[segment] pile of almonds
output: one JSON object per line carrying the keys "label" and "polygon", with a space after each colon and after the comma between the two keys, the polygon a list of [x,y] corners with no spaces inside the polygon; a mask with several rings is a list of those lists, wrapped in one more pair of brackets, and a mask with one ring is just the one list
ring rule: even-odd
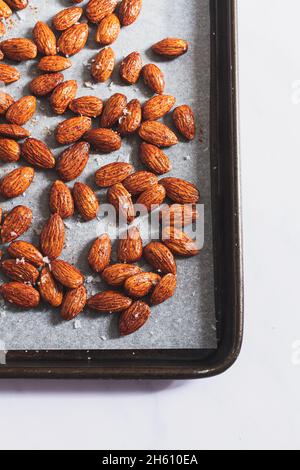
{"label": "pile of almonds", "polygon": [[[97,24],[96,40],[100,46],[109,46],[118,39],[122,26],[128,26],[137,20],[142,7],[142,0],[90,0],[85,10],[78,6],[73,6],[57,13],[52,20],[53,30],[44,22],[36,22],[31,39],[15,38],[0,42],[1,59],[24,61],[35,59],[39,56],[38,69],[44,73],[33,79],[30,84],[31,95],[15,101],[8,93],[0,92],[0,115],[7,120],[0,125],[0,161],[5,162],[17,162],[21,158],[28,164],[12,171],[0,180],[0,195],[7,199],[21,196],[34,181],[34,167],[46,170],[55,169],[59,179],[52,185],[49,201],[51,215],[41,233],[39,248],[18,238],[30,228],[33,215],[29,207],[18,205],[5,215],[0,208],[1,238],[3,244],[8,244],[7,255],[1,262],[2,271],[12,281],[1,285],[0,291],[4,299],[22,308],[38,307],[41,299],[54,307],[60,307],[61,315],[65,320],[74,319],[86,306],[99,312],[120,312],[120,335],[131,334],[145,324],[151,314],[149,305],[157,305],[172,297],[176,288],[176,256],[189,257],[199,253],[197,245],[181,228],[196,221],[198,214],[195,204],[199,201],[199,190],[192,184],[179,178],[170,177],[158,178],[172,170],[171,162],[162,149],[178,144],[178,138],[174,131],[158,120],[172,111],[176,101],[174,96],[164,94],[165,78],[160,68],[154,64],[143,65],[140,53],[135,51],[123,60],[119,71],[121,79],[128,85],[136,84],[141,76],[146,86],[156,94],[143,105],[136,99],[129,102],[124,94],[115,93],[105,103],[97,96],[76,97],[78,83],[74,80],[65,81],[62,71],[73,66],[70,57],[84,48],[89,34],[88,22],[79,22],[84,12],[89,22]],[[114,152],[121,148],[123,137],[137,133],[141,140],[139,157],[147,169],[137,172],[130,163],[116,162],[101,167],[95,174],[95,187],[107,189],[107,200],[129,224],[126,239],[119,239],[117,252],[118,264],[111,264],[112,242],[106,233],[93,241],[88,257],[89,266],[112,288],[87,299],[84,275],[74,266],[60,258],[64,247],[65,233],[64,219],[72,217],[76,208],[84,221],[96,219],[100,204],[94,190],[85,183],[76,181],[72,189],[65,184],[78,178],[88,163],[90,148],[102,153]],[[40,140],[33,138],[23,126],[34,116],[36,109],[36,97],[48,96],[54,114],[61,115],[70,109],[75,115],[57,125],[55,136],[58,144],[70,146],[56,159],[48,146]],[[149,213],[158,208],[167,198],[171,203],[160,210],[162,225],[162,241],[153,241],[144,247],[138,227],[131,225],[136,216],[136,204],[143,204]],[[105,82],[110,78],[115,67],[115,55],[112,47],[105,47],[96,55],[91,68],[92,79],[98,82]],[[195,139],[195,118],[190,106],[183,105],[176,108],[172,114],[174,126],[184,140]],[[166,38],[152,47],[155,54],[169,59],[178,57],[188,52],[188,42],[177,38]],[[0,0],[0,17],[6,19],[14,10],[27,7],[27,0]],[[0,81],[9,84],[21,78],[17,68],[0,62]],[[136,264],[143,256],[154,272],[145,272]],[[100,127],[92,128],[92,119],[97,119]]]}

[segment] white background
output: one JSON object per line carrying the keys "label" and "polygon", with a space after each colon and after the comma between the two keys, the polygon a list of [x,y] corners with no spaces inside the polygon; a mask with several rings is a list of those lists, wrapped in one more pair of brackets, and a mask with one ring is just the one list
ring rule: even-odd
{"label": "white background", "polygon": [[0,381],[0,448],[5,449],[77,449],[180,449],[291,449],[300,447],[300,390],[300,355],[297,351],[300,347],[299,265],[300,225],[299,213],[300,159],[300,92],[300,39],[299,27],[300,0],[239,0],[241,123],[241,134],[246,298],[245,313],[246,317],[244,346],[238,363],[225,375],[204,381],[176,382],[78,382]]}

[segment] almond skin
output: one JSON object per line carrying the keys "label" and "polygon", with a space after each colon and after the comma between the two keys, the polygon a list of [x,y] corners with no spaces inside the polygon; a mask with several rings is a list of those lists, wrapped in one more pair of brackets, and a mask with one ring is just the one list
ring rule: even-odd
{"label": "almond skin", "polygon": [[109,45],[116,41],[120,33],[121,26],[118,18],[115,14],[111,14],[102,19],[98,26],[96,34],[96,41],[104,46]]}
{"label": "almond skin", "polygon": [[28,39],[24,38],[11,38],[13,39],[8,39],[0,43],[0,48],[4,54],[6,58],[11,60],[18,61],[24,61],[28,60],[35,59],[37,55],[37,47],[34,42]]}
{"label": "almond skin", "polygon": [[39,53],[46,56],[49,55],[56,55],[56,38],[53,32],[48,25],[40,21],[36,23],[36,24],[33,30],[33,38],[36,45]]}
{"label": "almond skin", "polygon": [[118,287],[123,285],[127,278],[132,277],[132,276],[141,272],[140,268],[131,264],[126,264],[122,263],[120,264],[116,264],[106,267],[102,273],[102,279],[109,285],[114,287]]}
{"label": "almond skin", "polygon": [[160,179],[159,183],[165,187],[167,195],[171,200],[177,203],[182,204],[193,204],[199,202],[200,196],[199,191],[195,185],[182,179],[178,178],[170,177]]}
{"label": "almond skin", "polygon": [[117,255],[118,261],[122,263],[134,263],[140,260],[142,256],[143,252],[143,244],[139,229],[134,226],[129,228],[126,238],[120,239],[118,244]]}
{"label": "almond skin", "polygon": [[99,203],[97,198],[95,194],[91,188],[87,185],[82,183],[75,183],[73,190],[73,194],[75,205],[78,211],[82,217],[85,221],[89,221],[95,219],[97,215],[99,208]]}
{"label": "almond skin", "polygon": [[110,187],[107,194],[108,202],[113,205],[116,211],[120,216],[121,218],[130,223],[134,220],[135,216],[135,212],[133,203],[130,194],[127,190],[122,183],[118,183],[111,187]]}
{"label": "almond skin", "polygon": [[40,235],[40,246],[42,253],[46,256],[51,260],[59,257],[63,249],[65,237],[65,230],[63,221],[59,214],[55,214],[51,215],[44,227]]}
{"label": "almond skin", "polygon": [[40,294],[44,301],[54,307],[58,307],[62,304],[63,298],[63,292],[62,288],[56,281],[52,275],[49,268],[44,267],[41,272],[39,281],[38,286]]}
{"label": "almond skin", "polygon": [[35,246],[30,243],[21,240],[19,241],[15,241],[10,244],[7,250],[7,252],[11,258],[16,258],[20,259],[24,258],[28,262],[32,264],[37,267],[41,267],[44,266],[43,256],[40,252]]}
{"label": "almond skin", "polygon": [[91,128],[92,124],[91,118],[84,116],[77,117],[71,118],[62,122],[57,126],[55,134],[57,142],[62,145],[66,145],[74,143],[77,141]]}
{"label": "almond skin", "polygon": [[55,29],[59,31],[63,31],[69,28],[77,23],[81,17],[83,13],[83,9],[79,7],[70,7],[59,12],[53,17],[52,22],[53,25]]}
{"label": "almond skin", "polygon": [[61,315],[64,320],[69,321],[77,317],[83,310],[87,302],[87,292],[84,286],[81,286],[76,289],[72,289],[67,292],[64,297],[61,309]]}
{"label": "almond skin", "polygon": [[163,242],[170,250],[173,254],[184,257],[189,257],[197,255],[200,251],[193,239],[192,239],[185,233],[178,229],[174,227],[164,227],[162,234],[162,238]]}
{"label": "almond skin", "polygon": [[30,136],[30,134],[27,130],[20,126],[13,124],[0,124],[0,136],[11,138],[17,140],[21,140]]}
{"label": "almond skin", "polygon": [[110,238],[107,234],[103,234],[103,235],[96,239],[93,243],[90,249],[88,257],[88,261],[91,268],[94,272],[101,273],[110,263],[112,247]]}
{"label": "almond skin", "polygon": [[140,194],[154,186],[156,186],[158,182],[157,176],[150,172],[144,171],[139,171],[134,173],[129,176],[123,181],[123,185],[132,196],[135,196]]}
{"label": "almond skin", "polygon": [[16,10],[20,10],[25,9],[28,5],[28,0],[6,0],[5,3],[12,9]]}
{"label": "almond skin", "polygon": [[71,27],[62,33],[58,41],[58,51],[68,57],[76,54],[82,50],[86,44],[88,39],[89,31],[87,23],[79,23],[81,24],[76,24]]}
{"label": "almond skin", "polygon": [[145,206],[148,212],[152,212],[154,210],[160,205],[163,203],[166,197],[166,193],[165,188],[161,185],[158,184],[143,192],[139,197],[136,202],[137,205],[141,205]]}
{"label": "almond skin", "polygon": [[139,100],[133,98],[128,104],[124,110],[123,114],[119,120],[118,130],[121,136],[131,134],[137,131],[141,124],[142,120],[142,109]]}
{"label": "almond skin", "polygon": [[9,18],[12,14],[12,10],[10,8],[7,3],[2,0],[0,0],[0,18],[4,18],[5,19]]}
{"label": "almond skin", "polygon": [[140,147],[140,157],[142,162],[154,173],[159,175],[164,174],[172,170],[172,165],[168,156],[160,149],[154,145],[143,142]]}
{"label": "almond skin", "polygon": [[95,182],[97,186],[103,188],[112,186],[115,184],[120,183],[125,180],[128,176],[134,172],[134,168],[131,164],[124,162],[115,162],[106,165],[100,168],[95,174]]}
{"label": "almond skin", "polygon": [[88,19],[93,23],[100,23],[101,20],[114,12],[118,3],[118,0],[90,0],[87,5],[85,13]]}
{"label": "almond skin", "polygon": [[124,336],[132,334],[138,330],[145,325],[151,315],[151,311],[149,306],[145,302],[141,301],[136,301],[126,310],[122,313],[120,319],[119,323],[119,327],[120,335]]}
{"label": "almond skin", "polygon": [[160,122],[154,121],[145,121],[141,126],[139,130],[139,134],[142,139],[149,143],[157,146],[158,147],[169,147],[178,144],[178,138],[169,127]]}
{"label": "almond skin", "polygon": [[142,72],[143,77],[145,85],[148,87],[157,94],[163,94],[165,87],[165,82],[164,75],[160,68],[157,65],[153,64],[148,64],[143,67]]}
{"label": "almond skin", "polygon": [[199,218],[199,213],[195,205],[189,204],[173,204],[173,205],[166,207],[161,211],[160,215],[160,219],[163,225],[174,226],[178,228],[182,228],[186,226],[190,225],[194,222]]}
{"label": "almond skin", "polygon": [[1,231],[1,238],[3,244],[9,243],[19,237],[28,230],[31,224],[32,220],[32,211],[28,207],[19,205],[12,209],[5,218],[2,224]]}
{"label": "almond skin", "polygon": [[64,81],[64,77],[63,74],[59,73],[50,73],[52,74],[47,74],[41,75],[37,77],[30,82],[30,91],[36,96],[45,96],[50,93],[60,84]]}
{"label": "almond skin", "polygon": [[70,103],[69,107],[74,113],[82,116],[86,116],[91,118],[95,118],[101,115],[103,108],[103,103],[101,99],[94,96],[84,96],[74,100]]}
{"label": "almond skin", "polygon": [[0,161],[5,162],[15,162],[19,160],[21,155],[21,149],[19,144],[15,141],[11,139],[0,138]]}
{"label": "almond skin", "polygon": [[104,82],[108,80],[111,76],[113,72],[115,65],[115,54],[112,48],[108,47],[103,49],[99,52],[95,58],[91,68],[91,74],[93,78],[94,78],[96,82]]}
{"label": "almond skin", "polygon": [[64,113],[67,109],[69,105],[76,95],[78,87],[76,80],[70,80],[65,82],[64,82],[57,86],[53,92],[50,98],[50,103],[54,112],[59,115]]}
{"label": "almond skin", "polygon": [[41,59],[38,64],[38,68],[43,71],[48,72],[59,72],[67,69],[71,67],[72,63],[70,59],[58,55],[54,55],[52,56],[46,56]]}
{"label": "almond skin", "polygon": [[157,95],[146,102],[143,107],[143,116],[144,120],[150,120],[154,121],[159,119],[170,111],[174,105],[176,101],[175,97],[168,95]]}
{"label": "almond skin", "polygon": [[13,104],[11,105],[6,114],[6,118],[10,123],[22,126],[32,118],[36,110],[36,98],[33,96],[24,96]]}
{"label": "almond skin", "polygon": [[186,105],[183,105],[176,108],[173,113],[173,120],[176,127],[181,134],[188,140],[192,141],[195,137],[196,130],[194,113],[190,107]]}
{"label": "almond skin", "polygon": [[40,301],[40,296],[38,291],[31,286],[20,282],[9,282],[11,283],[2,284],[0,288],[0,292],[3,298],[10,303],[22,308],[33,308],[38,306]]}
{"label": "almond skin", "polygon": [[121,148],[122,142],[120,137],[118,133],[113,131],[112,129],[101,128],[97,128],[89,131],[84,135],[84,139],[90,143],[94,149],[99,151],[103,153],[110,153],[118,150]]}
{"label": "almond skin", "polygon": [[140,13],[142,6],[142,0],[122,0],[119,10],[119,17],[121,22],[123,26],[128,26],[135,22],[137,19]]}
{"label": "almond skin", "polygon": [[161,55],[168,58],[174,58],[180,56],[184,54],[188,51],[188,44],[185,40],[177,38],[166,38],[152,46],[152,49],[156,54]]}
{"label": "almond skin", "polygon": [[2,91],[0,91],[0,115],[5,115],[8,109],[14,102],[14,100],[11,95]]}
{"label": "almond skin", "polygon": [[109,98],[106,103],[103,110],[100,120],[100,128],[109,128],[113,126],[123,114],[123,112],[126,107],[127,103],[127,99],[125,95],[118,93],[116,93]]}
{"label": "almond skin", "polygon": [[1,268],[4,274],[12,280],[27,283],[35,284],[39,276],[39,271],[32,265],[24,260],[14,259],[7,259],[1,262]]}
{"label": "almond skin", "polygon": [[159,282],[161,278],[158,274],[154,273],[147,272],[143,272],[135,275],[129,278],[125,281],[124,288],[128,295],[134,298],[141,298],[147,296],[151,291]]}
{"label": "almond skin", "polygon": [[33,138],[28,138],[22,145],[22,157],[30,164],[41,168],[48,169],[54,168],[56,163],[54,155],[46,144],[40,140]]}
{"label": "almond skin", "polygon": [[84,281],[84,277],[80,271],[74,266],[62,260],[57,259],[51,262],[51,272],[58,282],[59,282],[64,286],[71,289],[76,289],[83,285]]}
{"label": "almond skin", "polygon": [[61,179],[66,182],[71,181],[77,178],[83,171],[87,163],[89,158],[89,154],[90,146],[87,142],[81,142],[75,144],[64,151],[60,156],[57,163],[56,169]]}
{"label": "almond skin", "polygon": [[130,298],[125,296],[118,292],[112,291],[105,291],[95,295],[89,299],[87,303],[88,307],[101,313],[116,313],[121,312],[125,310],[131,306],[132,302]]}
{"label": "almond skin", "polygon": [[5,64],[0,63],[0,81],[6,84],[9,84],[15,82],[19,80],[21,76],[19,71],[14,67],[6,64]]}
{"label": "almond skin", "polygon": [[17,197],[24,193],[28,188],[32,182],[35,174],[34,169],[29,167],[21,167],[17,169],[12,171],[2,178],[0,182],[0,193],[3,197],[8,199]]}
{"label": "almond skin", "polygon": [[155,288],[152,294],[150,301],[152,305],[157,305],[162,303],[166,301],[174,295],[177,285],[177,279],[175,275],[170,273],[171,274],[166,274],[161,280]]}
{"label": "almond skin", "polygon": [[127,56],[122,62],[120,68],[120,76],[122,80],[126,83],[131,85],[136,83],[138,81],[143,67],[142,60],[140,53],[136,52],[133,52]]}
{"label": "almond skin", "polygon": [[50,195],[50,209],[52,213],[58,213],[62,219],[64,219],[73,216],[74,212],[74,203],[71,191],[62,181],[56,180],[53,184],[51,188]]}
{"label": "almond skin", "polygon": [[162,243],[153,241],[148,244],[144,249],[143,254],[148,263],[161,273],[166,274],[171,273],[176,275],[177,269],[176,262],[174,257],[171,251]]}

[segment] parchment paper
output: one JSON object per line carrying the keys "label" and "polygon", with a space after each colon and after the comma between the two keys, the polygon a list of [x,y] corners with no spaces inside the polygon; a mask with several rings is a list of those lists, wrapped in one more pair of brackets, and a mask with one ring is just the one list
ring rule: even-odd
{"label": "parchment paper", "polygon": [[[192,259],[178,261],[178,289],[173,299],[164,304],[152,309],[152,317],[146,326],[134,335],[120,339],[118,335],[118,315],[101,315],[87,310],[74,321],[68,322],[61,321],[59,311],[42,304],[38,310],[23,312],[2,303],[0,313],[0,338],[8,349],[82,349],[215,348],[216,344],[210,194],[209,109],[210,89],[209,0],[144,0],[142,13],[135,24],[122,30],[119,38],[113,46],[119,61],[133,50],[140,50],[145,63],[154,61],[160,65],[166,76],[166,92],[176,96],[178,104],[190,104],[197,115],[197,139],[190,143],[183,142],[167,151],[173,163],[173,170],[170,175],[184,178],[197,184],[201,191],[202,201],[205,205],[205,245],[200,255]],[[65,79],[77,79],[79,87],[77,96],[93,94],[104,99],[119,91],[125,93],[129,99],[138,98],[143,102],[152,95],[141,82],[132,88],[120,83],[117,66],[111,81],[105,84],[92,84],[88,63],[95,55],[99,49],[94,39],[95,27],[91,26],[88,47],[72,58],[73,67],[64,72]],[[93,239],[104,231],[99,220],[85,223],[76,217],[67,221],[66,245],[62,257],[80,267],[87,277],[87,287],[90,295],[107,288],[96,275],[91,272],[86,262],[88,249]],[[35,180],[25,195],[10,201],[1,201],[1,208],[8,210],[21,203],[33,208],[34,222],[32,227],[22,239],[38,243],[38,236],[42,225],[49,216],[48,200],[51,183],[57,178],[55,171],[36,171]],[[14,15],[6,37],[31,37],[32,28],[38,19],[50,23],[51,17],[61,9],[71,5],[69,1],[51,0],[30,0],[30,7]],[[62,117],[53,116],[46,99],[40,99],[36,116],[27,126],[34,137],[46,140],[57,156],[63,149],[58,147],[53,136],[53,131],[59,122],[73,115],[69,112]],[[119,160],[132,162],[140,169],[136,139],[125,139],[121,150],[111,155],[92,154],[88,166],[78,180],[93,185],[93,176],[96,169],[107,163]],[[149,49],[151,45],[167,36],[185,37],[191,44],[189,53],[177,60],[167,61],[153,55]],[[18,82],[4,88],[16,98],[29,94],[28,83],[37,73],[36,60],[17,65],[23,78]],[[12,165],[1,164],[0,177],[19,164]],[[104,192],[97,191],[101,202],[105,201]]]}

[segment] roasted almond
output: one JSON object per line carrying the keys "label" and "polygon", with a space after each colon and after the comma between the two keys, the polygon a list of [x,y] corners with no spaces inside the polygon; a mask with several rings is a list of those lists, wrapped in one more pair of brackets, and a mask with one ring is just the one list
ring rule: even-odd
{"label": "roasted almond", "polygon": [[119,17],[121,22],[123,26],[128,26],[135,22],[139,15],[142,7],[142,0],[122,0],[120,5],[119,12]]}
{"label": "roasted almond", "polygon": [[81,17],[83,13],[83,9],[79,7],[71,7],[63,10],[59,12],[53,17],[52,22],[55,29],[59,31],[63,31],[69,28],[77,23]]}
{"label": "roasted almond", "polygon": [[55,260],[51,262],[51,272],[58,282],[59,282],[64,286],[71,289],[75,289],[83,285],[84,281],[84,277],[80,271],[74,266],[65,261],[59,259],[55,259]]}
{"label": "roasted almond", "polygon": [[170,37],[164,39],[152,46],[152,49],[156,54],[164,56],[164,57],[173,58],[180,56],[184,54],[188,51],[188,44],[185,40],[177,38],[170,38]]}
{"label": "roasted almond", "polygon": [[126,280],[124,286],[125,290],[130,297],[137,298],[141,298],[147,296],[159,282],[161,278],[158,274],[149,272],[142,272],[131,277]]}
{"label": "roasted almond", "polygon": [[110,14],[101,20],[98,26],[96,34],[96,41],[102,45],[109,45],[116,41],[120,33],[121,25],[118,17],[114,14]]}
{"label": "roasted almond", "polygon": [[52,307],[58,307],[62,304],[63,298],[63,291],[62,287],[58,284],[51,273],[50,268],[44,267],[41,272],[40,277],[38,284],[39,291],[41,296],[45,302],[49,303]]}
{"label": "roasted almond", "polygon": [[53,73],[49,74],[44,74],[37,77],[32,80],[29,85],[31,92],[36,96],[44,96],[52,92],[57,86],[63,82],[64,78],[63,74],[59,73]]}
{"label": "roasted almond", "polygon": [[33,138],[28,138],[22,145],[22,157],[29,163],[35,166],[46,169],[55,168],[55,158],[49,147],[45,143],[40,140]]}
{"label": "roasted almond", "polygon": [[139,130],[139,134],[142,139],[151,144],[155,145],[159,147],[167,147],[175,145],[178,143],[178,139],[172,130],[161,122],[153,121],[145,121],[141,126]]}
{"label": "roasted almond", "polygon": [[141,269],[137,266],[130,264],[119,263],[121,264],[116,264],[106,267],[102,273],[102,279],[109,285],[114,287],[118,287],[123,285],[127,278],[131,277],[136,274],[141,272]]}
{"label": "roasted almond", "polygon": [[145,325],[151,315],[151,311],[149,306],[145,302],[141,301],[136,301],[126,310],[122,313],[120,319],[119,323],[119,327],[120,335],[123,336],[132,334],[138,330]]}
{"label": "roasted almond", "polygon": [[56,38],[53,32],[45,22],[38,21],[35,26],[33,30],[33,38],[36,45],[39,53],[46,56],[51,55],[56,55]]}
{"label": "roasted almond", "polygon": [[174,204],[163,208],[160,213],[160,217],[162,225],[173,226],[180,228],[190,225],[194,222],[199,218],[199,213],[195,205],[191,204]]}
{"label": "roasted almond", "polygon": [[148,64],[143,67],[142,72],[143,77],[145,85],[147,86],[153,91],[157,94],[163,94],[165,87],[165,82],[164,75],[160,68],[157,65],[153,64]]}
{"label": "roasted almond", "polygon": [[0,81],[6,84],[9,84],[15,82],[19,80],[21,76],[19,71],[14,67],[9,65],[0,63]]}
{"label": "roasted almond", "polygon": [[15,141],[11,139],[0,138],[0,160],[3,162],[15,162],[19,160],[20,158],[21,152],[20,145]]}
{"label": "roasted almond", "polygon": [[37,307],[40,301],[40,297],[39,292],[30,285],[25,284],[20,282],[9,282],[11,283],[2,284],[0,288],[0,292],[3,298],[10,303],[22,308],[32,308]]}
{"label": "roasted almond", "polygon": [[100,116],[102,112],[103,108],[103,103],[101,99],[94,96],[85,96],[75,99],[70,103],[69,108],[76,114],[93,118]]}
{"label": "roasted almond", "polygon": [[88,259],[89,264],[93,271],[100,273],[109,265],[111,257],[112,246],[111,245],[111,240],[107,234],[103,234],[93,242],[89,252]]}
{"label": "roasted almond", "polygon": [[3,244],[9,243],[19,237],[28,230],[31,224],[32,220],[32,212],[29,208],[25,206],[20,205],[13,208],[6,216],[2,224],[1,231],[1,238]]}
{"label": "roasted almond", "polygon": [[30,136],[30,135],[29,131],[18,125],[12,124],[0,124],[0,136],[11,138],[17,140],[21,140]]}
{"label": "roasted almond", "polygon": [[142,69],[143,65],[142,64],[142,60],[141,56],[139,52],[133,52],[127,56],[122,62],[120,68],[120,76],[123,81],[129,84],[136,84],[139,79]]}
{"label": "roasted almond", "polygon": [[38,267],[42,267],[44,265],[43,256],[40,252],[35,246],[28,242],[19,240],[20,241],[15,241],[10,244],[6,252],[12,257],[16,259],[23,259],[28,262]]}
{"label": "roasted almond", "polygon": [[13,104],[10,107],[6,113],[6,118],[10,123],[15,124],[21,126],[23,125],[32,118],[36,110],[36,98],[33,96],[24,96]]}
{"label": "roasted almond", "polygon": [[14,100],[11,95],[2,91],[0,91],[0,115],[4,115],[8,109],[14,102]]}
{"label": "roasted almond", "polygon": [[163,244],[159,242],[151,241],[144,249],[143,254],[148,263],[157,270],[162,273],[165,274],[171,273],[175,275],[177,271],[176,262],[174,257],[171,251]]}
{"label": "roasted almond", "polygon": [[157,176],[151,172],[143,171],[139,171],[130,175],[123,181],[123,185],[132,196],[138,195],[150,188],[157,185],[158,181]]}
{"label": "roasted almond", "polygon": [[62,219],[70,217],[74,214],[74,203],[71,191],[62,181],[56,180],[53,184],[51,188],[50,195],[50,209],[52,213],[58,213]]}
{"label": "roasted almond", "polygon": [[81,24],[76,24],[71,27],[62,33],[58,41],[58,51],[68,57],[76,54],[82,50],[86,44],[88,39],[89,31],[87,23],[79,23]]}
{"label": "roasted almond", "polygon": [[87,302],[87,292],[84,286],[77,287],[79,288],[69,290],[65,295],[63,301],[61,308],[61,315],[63,319],[69,321],[77,317],[83,310]]}
{"label": "roasted almond", "polygon": [[4,18],[5,19],[9,18],[12,14],[12,10],[11,9],[5,1],[1,0],[0,1],[0,18]]}
{"label": "roasted almond", "polygon": [[73,194],[75,205],[82,218],[86,221],[92,220],[96,218],[99,208],[99,203],[97,197],[92,189],[87,185],[79,182],[75,184],[73,190]]}
{"label": "roasted almond", "polygon": [[123,114],[123,112],[126,107],[127,103],[127,99],[125,95],[118,93],[116,93],[109,98],[105,104],[100,120],[100,128],[109,128],[113,126],[119,119]]}
{"label": "roasted almond", "polygon": [[90,143],[94,149],[99,151],[103,153],[110,153],[118,150],[121,148],[122,142],[119,134],[111,129],[101,128],[97,128],[89,131],[84,135],[84,139]]}
{"label": "roasted almond", "polygon": [[90,117],[82,116],[71,118],[62,122],[57,126],[55,134],[57,142],[62,145],[66,145],[74,143],[79,140],[80,140],[83,135],[91,128],[92,122]]}
{"label": "roasted almond", "polygon": [[162,303],[166,301],[174,295],[177,285],[177,279],[175,275],[170,273],[165,275],[157,285],[152,293],[150,301],[152,305],[157,305]]}
{"label": "roasted almond", "polygon": [[109,188],[107,195],[108,202],[113,205],[116,211],[120,216],[121,218],[130,223],[134,220],[135,216],[135,212],[134,207],[130,193],[127,190],[122,183],[118,183]]}
{"label": "roasted almond", "polygon": [[12,9],[16,10],[20,10],[25,9],[28,5],[28,0],[6,0],[5,3]]}
{"label": "roasted almond", "polygon": [[183,105],[176,108],[173,113],[173,120],[176,127],[183,136],[188,140],[192,140],[195,138],[195,134],[196,130],[194,113],[190,107],[186,105]]}
{"label": "roasted almond", "polygon": [[102,187],[109,187],[115,184],[120,183],[126,179],[130,174],[134,172],[134,168],[131,164],[124,162],[115,162],[106,165],[100,168],[95,174],[95,182],[97,186]]}
{"label": "roasted almond", "polygon": [[197,255],[200,251],[195,241],[185,233],[178,229],[174,227],[164,227],[162,234],[162,240],[165,245],[171,250],[173,254],[184,257],[189,257]]}
{"label": "roasted almond", "polygon": [[162,185],[156,184],[158,185],[153,186],[149,189],[143,192],[138,198],[136,202],[137,205],[140,205],[145,206],[148,212],[152,212],[153,210],[157,209],[157,207],[163,203],[166,197],[166,193],[165,189]]}
{"label": "roasted almond", "polygon": [[7,259],[1,262],[1,268],[4,274],[12,280],[27,283],[35,284],[39,276],[39,272],[33,265],[22,259]]}
{"label": "roasted almond", "polygon": [[67,69],[71,67],[72,63],[70,59],[62,56],[56,55],[52,55],[54,56],[46,56],[41,59],[38,64],[38,68],[43,71],[48,72],[59,72]]}
{"label": "roasted almond", "polygon": [[101,313],[116,313],[121,312],[129,308],[132,303],[131,299],[118,292],[112,291],[105,291],[95,295],[88,299],[87,303],[88,307]]}
{"label": "roasted almond", "polygon": [[34,169],[30,167],[22,167],[12,171],[5,176],[0,180],[0,193],[3,197],[8,199],[17,197],[24,193],[28,188],[32,182],[35,174]]}
{"label": "roasted almond", "polygon": [[43,228],[40,237],[40,246],[42,253],[46,256],[51,260],[59,257],[62,251],[64,246],[65,236],[65,230],[63,221],[59,214],[55,213],[56,214],[52,214]]}
{"label": "roasted almond", "polygon": [[118,245],[117,254],[118,261],[122,263],[133,263],[138,261],[141,259],[143,252],[143,244],[140,232],[138,228],[132,225],[129,229],[126,234],[126,238],[120,238]]}
{"label": "roasted almond", "polygon": [[150,120],[154,121],[159,119],[170,111],[174,105],[176,101],[175,97],[168,95],[157,95],[146,102],[143,107],[143,116],[144,120]]}
{"label": "roasted almond", "polygon": [[50,98],[50,102],[53,110],[56,114],[63,114],[67,109],[69,105],[76,95],[78,87],[76,80],[70,80],[65,82],[64,82],[57,86],[54,90]]}
{"label": "roasted almond", "polygon": [[107,16],[113,13],[118,3],[118,0],[90,0],[87,5],[85,13],[88,19],[93,23],[100,23],[101,20]]}
{"label": "roasted almond", "polygon": [[92,63],[91,72],[92,77],[98,82],[104,82],[108,80],[111,76],[113,72],[115,65],[115,54],[112,48],[108,47],[101,50],[97,55]]}
{"label": "roasted almond", "polygon": [[159,183],[165,187],[167,195],[171,200],[177,203],[182,204],[193,204],[198,202],[200,198],[199,191],[195,185],[182,179],[173,177],[168,177],[160,180]]}
{"label": "roasted almond", "polygon": [[35,59],[37,55],[37,48],[36,44],[32,41],[26,38],[12,38],[1,42],[0,44],[0,48],[4,54],[6,58],[11,60],[18,61],[24,61],[28,60]]}
{"label": "roasted almond", "polygon": [[139,100],[133,98],[128,104],[124,110],[119,122],[118,130],[122,136],[124,135],[131,134],[137,131],[141,124],[142,118],[142,109]]}
{"label": "roasted almond", "polygon": [[142,161],[150,170],[156,174],[160,175],[168,172],[172,170],[172,165],[168,156],[160,149],[154,145],[143,142],[140,147],[140,157]]}
{"label": "roasted almond", "polygon": [[56,168],[59,175],[62,180],[66,182],[71,181],[77,178],[83,171],[87,163],[89,158],[89,154],[90,146],[87,142],[79,142],[70,147],[63,152],[58,159]]}

